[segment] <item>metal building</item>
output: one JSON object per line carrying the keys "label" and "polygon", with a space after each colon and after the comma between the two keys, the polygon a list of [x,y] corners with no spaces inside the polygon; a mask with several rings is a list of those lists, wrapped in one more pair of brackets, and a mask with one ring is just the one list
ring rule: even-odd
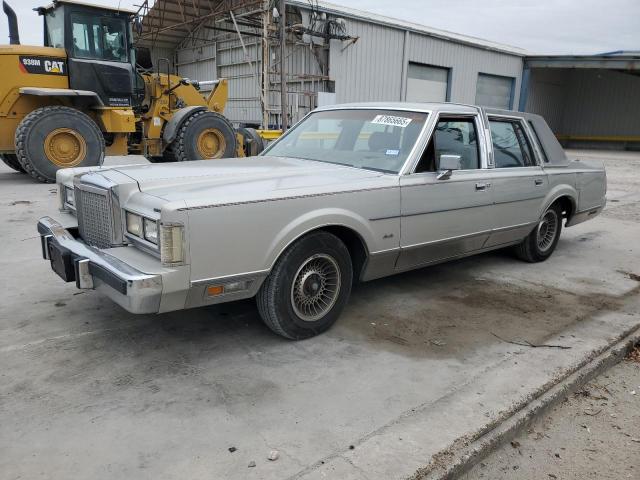
{"label": "metal building", "polygon": [[[287,0],[286,17],[287,35],[285,67],[289,123],[293,123],[318,105],[355,101],[407,100],[414,101],[445,101],[480,104],[503,108],[515,108],[518,104],[524,53],[521,49],[313,0]],[[167,57],[180,75],[196,80],[229,79],[230,98],[225,114],[235,123],[276,126],[281,124],[280,96],[280,62],[276,27],[281,14],[273,9],[279,2],[264,0],[251,1],[213,0],[157,0],[154,5],[143,10],[143,29],[138,42],[152,48],[154,57]]]}
{"label": "metal building", "polygon": [[628,52],[621,51],[589,56],[529,56],[524,61],[524,79],[520,101],[520,109],[543,115],[562,143],[567,147],[640,149],[640,52]]}
{"label": "metal building", "polygon": [[[355,101],[447,101],[521,110],[542,114],[565,146],[640,148],[640,52],[618,52],[589,56],[533,56],[521,49],[315,0],[285,0],[286,45],[284,62],[287,124],[292,124],[316,106]],[[165,57],[180,75],[197,80],[228,79],[230,96],[225,113],[236,124],[278,128],[282,124],[280,40],[281,0],[156,0],[151,7],[150,0],[142,0],[138,44],[151,47],[155,58]]]}

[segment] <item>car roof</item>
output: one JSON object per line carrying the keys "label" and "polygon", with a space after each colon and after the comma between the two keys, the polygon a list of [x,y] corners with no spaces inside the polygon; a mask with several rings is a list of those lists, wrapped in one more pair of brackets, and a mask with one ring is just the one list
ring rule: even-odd
{"label": "car roof", "polygon": [[445,110],[448,112],[459,113],[478,113],[480,107],[470,105],[445,102],[430,102],[426,103],[408,102],[360,102],[356,103],[350,103],[330,105],[317,108],[315,111],[323,111],[345,109],[374,109],[397,110],[404,110],[430,112],[437,112]]}

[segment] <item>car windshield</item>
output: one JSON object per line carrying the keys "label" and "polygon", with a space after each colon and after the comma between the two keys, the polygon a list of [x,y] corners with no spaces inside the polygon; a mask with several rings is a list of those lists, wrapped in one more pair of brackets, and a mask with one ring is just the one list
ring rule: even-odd
{"label": "car windshield", "polygon": [[404,164],[413,148],[428,117],[428,113],[409,111],[370,109],[342,109],[316,112],[311,114],[272,146],[263,153],[267,155],[298,158],[342,165],[388,173],[398,173]]}

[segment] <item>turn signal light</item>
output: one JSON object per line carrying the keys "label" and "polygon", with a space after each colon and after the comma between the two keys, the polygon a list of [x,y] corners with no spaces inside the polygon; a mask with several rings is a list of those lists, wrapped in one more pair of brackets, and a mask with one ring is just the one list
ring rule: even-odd
{"label": "turn signal light", "polygon": [[221,285],[213,285],[207,287],[207,294],[210,296],[216,296],[224,293],[224,287]]}

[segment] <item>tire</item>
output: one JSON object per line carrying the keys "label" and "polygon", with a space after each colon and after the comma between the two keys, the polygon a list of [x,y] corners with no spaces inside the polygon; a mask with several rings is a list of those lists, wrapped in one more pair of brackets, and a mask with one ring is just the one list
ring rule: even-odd
{"label": "tire", "polygon": [[105,150],[104,138],[96,123],[87,115],[72,108],[61,106],[51,106],[37,109],[28,114],[19,124],[15,134],[15,140],[17,159],[24,170],[35,179],[42,182],[54,183],[57,169],[71,167],[99,166],[103,163]]}
{"label": "tire", "polygon": [[[288,339],[299,340],[315,336],[329,329],[336,321],[347,303],[351,291],[353,271],[350,255],[348,250],[341,240],[332,234],[321,231],[304,236],[287,249],[276,262],[270,274],[261,287],[256,298],[259,312],[265,324],[275,333]],[[312,305],[302,306],[300,294],[307,300],[314,299]],[[334,284],[334,289],[326,287]],[[326,304],[319,300],[320,296]]]}
{"label": "tire", "polygon": [[548,259],[552,254],[556,247],[560,237],[562,229],[562,209],[558,203],[552,205],[547,209],[536,227],[515,249],[516,255],[521,259],[530,263],[542,262]]}
{"label": "tire", "polygon": [[0,158],[5,164],[14,170],[21,173],[26,173],[20,164],[15,154],[1,154]]}
{"label": "tire", "polygon": [[263,140],[255,129],[251,128],[240,128],[238,131],[241,135],[243,139],[243,147],[246,157],[256,156],[263,151],[265,147]]}
{"label": "tire", "polygon": [[168,147],[176,161],[186,161],[208,159],[232,158],[236,156],[237,146],[237,139],[232,125],[225,117],[217,113],[208,111],[199,111],[188,117],[180,127],[175,140]]}

